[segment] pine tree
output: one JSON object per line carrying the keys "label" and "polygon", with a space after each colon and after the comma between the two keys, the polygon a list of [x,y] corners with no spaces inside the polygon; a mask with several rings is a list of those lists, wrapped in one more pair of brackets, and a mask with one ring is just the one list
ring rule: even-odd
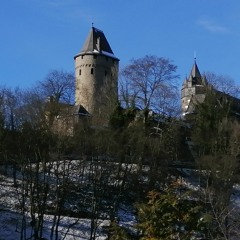
{"label": "pine tree", "polygon": [[173,183],[175,184],[169,186],[166,190],[162,192],[150,191],[147,196],[147,203],[141,203],[137,205],[139,222],[138,227],[141,233],[142,233],[140,239],[143,240],[174,239],[178,238],[181,239],[188,239],[196,233],[203,234],[206,232],[207,221],[206,223],[202,205],[197,200],[191,199],[189,193],[180,194],[179,190],[180,186],[178,183]]}

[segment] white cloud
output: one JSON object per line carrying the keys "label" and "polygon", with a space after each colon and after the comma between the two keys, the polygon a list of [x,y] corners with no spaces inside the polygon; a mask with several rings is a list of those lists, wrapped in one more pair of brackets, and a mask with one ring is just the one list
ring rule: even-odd
{"label": "white cloud", "polygon": [[196,23],[201,26],[208,31],[216,33],[229,33],[229,30],[225,27],[214,22],[214,21],[206,19],[201,19]]}

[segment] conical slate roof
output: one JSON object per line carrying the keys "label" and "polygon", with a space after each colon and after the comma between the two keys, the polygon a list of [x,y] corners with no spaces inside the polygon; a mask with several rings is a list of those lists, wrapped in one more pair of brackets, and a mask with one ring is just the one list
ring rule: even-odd
{"label": "conical slate roof", "polygon": [[94,27],[93,26],[90,30],[89,34],[80,52],[75,58],[80,55],[91,54],[99,54],[104,55],[117,59],[114,54],[103,32],[103,31],[100,30]]}

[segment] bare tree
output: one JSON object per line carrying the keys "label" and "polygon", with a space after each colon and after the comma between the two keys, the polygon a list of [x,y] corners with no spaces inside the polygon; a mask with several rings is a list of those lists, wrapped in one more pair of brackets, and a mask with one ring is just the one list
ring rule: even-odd
{"label": "bare tree", "polygon": [[19,110],[22,105],[23,105],[22,98],[23,92],[21,89],[17,88],[13,89],[7,88],[5,88],[3,93],[3,97],[4,107],[3,113],[5,116],[5,126],[6,128],[11,130],[15,130],[20,126],[21,122],[20,112]]}
{"label": "bare tree", "polygon": [[41,93],[42,97],[46,99],[50,97],[52,97],[54,100],[56,102],[73,103],[74,100],[75,82],[74,74],[70,72],[66,72],[57,70],[52,70],[47,74],[46,78],[38,83],[37,86],[38,91]]}
{"label": "bare tree", "polygon": [[45,115],[46,104],[39,93],[34,90],[36,89],[30,89],[28,90],[22,91],[22,97],[21,95],[22,101],[22,105],[19,107],[18,112],[18,117],[20,122],[22,123],[26,123],[26,122],[30,124],[34,127],[37,127],[45,121],[44,117]]}
{"label": "bare tree", "polygon": [[217,90],[225,93],[235,97],[239,97],[240,95],[240,88],[232,78],[226,75],[219,75],[215,73],[211,72],[205,72],[204,75],[205,75],[208,82],[209,83]]}
{"label": "bare tree", "polygon": [[[133,59],[129,65],[122,70],[122,74],[127,84],[122,86],[122,90],[126,89],[125,94],[123,98],[128,101],[134,101],[134,105],[145,111],[145,118],[147,118],[149,109],[157,110],[164,100],[165,107],[169,99],[171,100],[177,96],[175,91],[172,90],[175,89],[176,91],[176,82],[175,80],[179,77],[176,73],[177,67],[168,59],[160,57],[148,55],[144,57],[137,59]],[[159,100],[161,96],[161,100]]]}
{"label": "bare tree", "polygon": [[39,123],[44,110],[44,102],[39,94],[34,90],[36,89],[23,90],[19,88],[12,89],[10,88],[2,88],[0,95],[0,110],[1,114],[4,119],[4,127],[12,131],[19,130],[24,122],[27,122],[35,125]]}
{"label": "bare tree", "polygon": [[128,79],[122,76],[124,74],[121,74],[119,80],[119,100],[123,106],[123,107],[130,108],[135,107],[136,101],[136,97],[137,93],[132,92],[130,89],[130,84]]}

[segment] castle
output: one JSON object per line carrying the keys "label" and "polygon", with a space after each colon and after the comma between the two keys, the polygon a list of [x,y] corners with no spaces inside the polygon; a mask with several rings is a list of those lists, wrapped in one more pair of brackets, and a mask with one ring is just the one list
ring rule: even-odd
{"label": "castle", "polygon": [[218,107],[221,107],[222,103],[222,101],[225,101],[225,103],[229,103],[230,109],[229,107],[229,112],[231,116],[235,119],[239,119],[240,115],[240,101],[239,99],[228,94],[217,90],[210,84],[208,82],[206,78],[206,76],[202,76],[199,70],[197,64],[195,59],[195,61],[192,68],[188,78],[186,78],[183,82],[181,92],[181,110],[183,119],[186,119],[187,115],[190,115],[196,113],[196,109],[195,108],[196,104],[205,102],[204,101],[206,96],[206,92],[209,91],[214,94],[218,103]]}
{"label": "castle", "polygon": [[[75,63],[75,75],[76,79],[75,98],[75,106],[79,106],[77,110],[81,115],[86,114],[92,118],[94,123],[106,123],[109,113],[114,106],[118,98],[118,77],[119,59],[114,54],[103,32],[95,27],[92,27],[86,40],[80,52],[74,57]],[[192,96],[196,95],[198,101],[203,101],[204,97],[204,89],[205,83],[198,69],[196,62],[195,62],[189,77],[184,82],[182,90],[182,113],[184,115],[190,111],[190,107],[193,100]]]}
{"label": "castle", "polygon": [[[80,52],[74,57],[75,63],[75,102],[74,106],[66,106],[58,117],[58,121],[55,124],[60,131],[65,132],[72,133],[74,124],[80,120],[78,119],[90,119],[91,125],[100,126],[107,125],[109,117],[118,100],[118,79],[119,59],[114,54],[103,32],[95,27],[92,27],[86,40]],[[185,117],[186,115],[194,113],[195,104],[204,102],[207,88],[211,87],[207,82],[206,78],[202,76],[199,70],[195,59],[193,66],[188,77],[183,82],[181,92],[181,100],[182,116]],[[239,100],[230,96],[215,90],[215,93],[221,96],[228,96],[235,104],[236,112],[240,113],[240,104]]]}

